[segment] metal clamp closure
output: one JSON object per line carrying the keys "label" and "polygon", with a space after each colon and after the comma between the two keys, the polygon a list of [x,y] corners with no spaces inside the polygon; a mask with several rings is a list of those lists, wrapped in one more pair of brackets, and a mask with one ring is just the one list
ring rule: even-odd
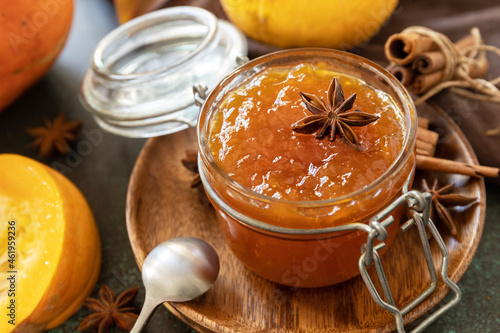
{"label": "metal clamp closure", "polygon": [[[194,99],[195,105],[201,107],[206,99],[207,97],[207,93],[209,89],[207,85],[203,82],[199,82],[194,84],[192,88],[193,90]],[[235,59],[236,67],[238,67],[248,62],[249,62],[249,58],[247,56],[243,55],[238,55]]]}
{"label": "metal clamp closure", "polygon": [[[371,219],[369,224],[372,230],[368,232],[367,242],[362,246],[362,252],[358,264],[361,275],[374,301],[381,307],[394,315],[398,333],[405,333],[403,316],[413,309],[436,290],[438,282],[437,273],[433,263],[431,251],[425,228],[427,227],[436,241],[442,254],[441,277],[443,281],[454,293],[453,299],[429,316],[410,332],[415,333],[421,332],[440,316],[460,301],[461,297],[461,292],[459,288],[448,276],[449,255],[445,244],[431,219],[429,218],[432,198],[430,193],[423,193],[416,191],[409,191],[401,196],[382,211]],[[401,228],[404,233],[413,225],[417,226],[431,280],[430,286],[414,299],[401,309],[397,308],[390,290],[378,251],[385,246],[383,242],[374,247],[374,238],[384,241],[387,237],[386,227],[395,221],[390,215],[396,208],[406,203],[409,207],[408,220]],[[373,263],[385,297],[385,301],[381,298],[368,273],[367,269]]]}
{"label": "metal clamp closure", "polygon": [[208,89],[207,85],[201,82],[193,85],[192,90],[193,88],[194,101],[196,106],[202,106],[204,102],[207,97],[207,93]]}

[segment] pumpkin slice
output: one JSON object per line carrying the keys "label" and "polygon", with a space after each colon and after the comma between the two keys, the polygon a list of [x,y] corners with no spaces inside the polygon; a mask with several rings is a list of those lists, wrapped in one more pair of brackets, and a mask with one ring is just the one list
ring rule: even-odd
{"label": "pumpkin slice", "polygon": [[[15,299],[15,326],[8,322],[14,317],[0,321],[0,332],[40,332],[57,326],[78,310],[81,303],[92,291],[98,278],[101,259],[99,235],[90,208],[81,193],[69,180],[57,172],[31,159],[17,155],[3,154],[0,158],[0,224],[3,230],[0,234],[0,307],[6,309]],[[15,261],[10,260],[8,242],[14,241],[8,228],[15,222]],[[8,279],[15,275],[15,289]]]}

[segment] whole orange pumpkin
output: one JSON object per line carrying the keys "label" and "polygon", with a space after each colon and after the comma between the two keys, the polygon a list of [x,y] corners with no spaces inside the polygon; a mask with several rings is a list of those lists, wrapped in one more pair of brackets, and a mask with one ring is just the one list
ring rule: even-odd
{"label": "whole orange pumpkin", "polygon": [[61,51],[67,38],[71,25],[73,10],[73,0],[0,0],[0,111],[4,109],[46,73]]}

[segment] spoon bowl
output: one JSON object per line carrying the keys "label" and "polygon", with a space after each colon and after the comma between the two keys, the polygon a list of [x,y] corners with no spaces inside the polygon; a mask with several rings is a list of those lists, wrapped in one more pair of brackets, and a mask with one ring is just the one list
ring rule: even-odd
{"label": "spoon bowl", "polygon": [[164,242],[155,247],[147,256],[142,267],[142,277],[146,292],[145,302],[138,319],[130,333],[136,333],[142,331],[153,311],[160,304],[167,301],[178,302],[185,302],[201,296],[214,284],[218,276],[220,267],[218,255],[212,246],[203,240],[191,237],[179,237]]}

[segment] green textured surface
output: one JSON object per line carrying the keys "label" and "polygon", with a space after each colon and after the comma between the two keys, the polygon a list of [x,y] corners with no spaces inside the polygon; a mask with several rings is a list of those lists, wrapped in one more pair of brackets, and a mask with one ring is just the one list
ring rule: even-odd
{"label": "green textured surface", "polygon": [[[64,167],[64,172],[80,189],[88,200],[97,221],[103,245],[102,249],[103,259],[102,270],[98,284],[92,295],[96,296],[99,285],[106,284],[116,291],[121,291],[134,286],[141,285],[140,272],[134,260],[128,240],[125,224],[125,202],[128,180],[135,161],[145,141],[118,137],[101,131],[92,118],[78,102],[78,89],[81,78],[89,63],[90,56],[97,42],[116,25],[112,5],[106,0],[76,0],[75,19],[68,43],[56,64],[48,74],[19,100],[0,115],[0,152],[16,153],[35,158],[37,153],[26,146],[31,140],[23,130],[27,127],[39,126],[45,117],[52,119],[61,112],[67,113],[69,119],[83,119],[84,129],[97,131],[104,137],[100,143],[91,145],[92,148],[86,156],[76,153],[69,159],[60,157],[53,161],[45,160],[41,161],[57,168]],[[482,241],[471,265],[459,284],[463,292],[463,299],[459,305],[431,326],[425,332],[499,332],[500,322],[500,189],[497,185],[487,184],[487,217]],[[159,308],[144,332],[192,332],[190,328],[179,321],[164,308]],[[55,333],[75,332],[82,318],[89,313],[87,309],[81,309],[63,325],[51,331]],[[135,305],[140,306],[145,295],[142,286]],[[87,140],[81,133],[78,141]]]}

